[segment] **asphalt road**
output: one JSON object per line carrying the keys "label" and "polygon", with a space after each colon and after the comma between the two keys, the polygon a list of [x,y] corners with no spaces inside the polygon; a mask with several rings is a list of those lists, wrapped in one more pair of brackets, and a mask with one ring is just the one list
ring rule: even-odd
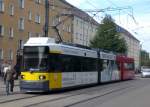
{"label": "asphalt road", "polygon": [[149,102],[150,96],[150,78],[142,78],[138,77],[137,79],[128,81],[114,83],[112,84],[108,84],[91,87],[87,88],[83,88],[81,89],[68,91],[55,93],[44,93],[40,94],[34,93],[25,94],[20,92],[17,83],[15,87],[15,92],[8,96],[5,95],[4,86],[1,81],[0,84],[0,107],[150,107],[150,100]]}

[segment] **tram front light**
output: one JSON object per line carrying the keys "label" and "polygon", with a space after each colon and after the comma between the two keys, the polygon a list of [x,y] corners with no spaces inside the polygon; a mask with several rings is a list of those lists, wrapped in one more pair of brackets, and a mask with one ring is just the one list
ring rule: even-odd
{"label": "tram front light", "polygon": [[41,80],[45,80],[46,78],[46,76],[42,75],[40,75],[39,78]]}
{"label": "tram front light", "polygon": [[21,79],[24,79],[26,77],[23,75],[21,75]]}

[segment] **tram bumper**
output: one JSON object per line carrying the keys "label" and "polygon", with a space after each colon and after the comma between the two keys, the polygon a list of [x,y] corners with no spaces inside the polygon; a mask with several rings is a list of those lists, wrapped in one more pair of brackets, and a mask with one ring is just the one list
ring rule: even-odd
{"label": "tram bumper", "polygon": [[49,91],[49,81],[48,80],[44,81],[25,81],[21,80],[20,83],[20,90],[24,92],[44,92]]}

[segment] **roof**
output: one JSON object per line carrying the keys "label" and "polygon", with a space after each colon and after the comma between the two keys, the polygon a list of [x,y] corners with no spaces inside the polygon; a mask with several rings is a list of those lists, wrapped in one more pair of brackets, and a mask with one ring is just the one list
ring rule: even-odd
{"label": "roof", "polygon": [[121,33],[125,33],[128,37],[132,38],[137,41],[140,42],[140,41],[135,37],[128,31],[122,27],[116,24],[117,28],[117,31]]}
{"label": "roof", "polygon": [[103,59],[116,60],[116,55],[113,53],[100,51],[100,58]]}
{"label": "roof", "polygon": [[88,14],[80,9],[72,5],[65,0],[59,0],[64,3],[65,3],[65,4],[70,6],[72,9],[72,11],[71,11],[73,15],[78,17],[86,21],[90,22],[95,25],[98,26],[99,26],[99,23],[95,20]]}
{"label": "roof", "polygon": [[58,53],[70,55],[79,56],[88,57],[97,58],[97,51],[89,49],[82,48],[74,46],[73,46],[62,44],[58,43],[60,44],[54,42],[54,39],[47,37],[31,37],[33,38],[29,38],[29,39],[25,44],[24,46],[26,47],[27,46],[32,46],[30,47],[39,46],[48,46],[50,50],[50,52],[54,53]]}
{"label": "roof", "polygon": [[24,45],[24,46],[31,45],[41,45],[39,44],[43,45],[46,45],[50,43],[55,43],[55,39],[47,37],[33,37],[29,38],[29,39]]}

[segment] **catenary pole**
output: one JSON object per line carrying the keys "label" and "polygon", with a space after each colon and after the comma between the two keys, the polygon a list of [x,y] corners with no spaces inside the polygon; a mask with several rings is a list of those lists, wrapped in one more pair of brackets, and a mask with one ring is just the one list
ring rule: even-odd
{"label": "catenary pole", "polygon": [[45,25],[44,29],[45,35],[43,36],[48,37],[48,33],[49,25],[49,0],[45,0]]}

